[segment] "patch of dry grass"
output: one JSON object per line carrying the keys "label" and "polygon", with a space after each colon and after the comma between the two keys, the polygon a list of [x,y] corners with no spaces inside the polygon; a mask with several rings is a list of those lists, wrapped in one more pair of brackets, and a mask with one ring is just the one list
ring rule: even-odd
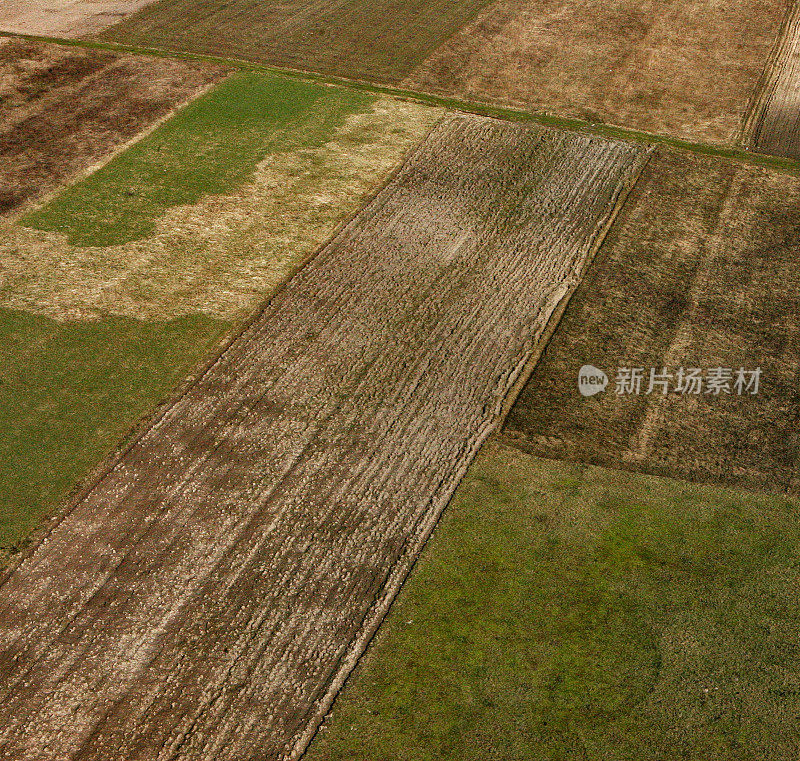
{"label": "patch of dry grass", "polygon": [[221,319],[234,319],[247,313],[333,233],[339,224],[351,215],[442,115],[440,110],[380,97],[367,110],[350,113],[323,144],[268,154],[258,165],[251,181],[228,195],[203,196],[197,203],[171,208],[156,222],[156,234],[139,240],[104,247],[71,245],[64,234],[33,229],[10,223],[4,224],[0,238],[0,305],[31,311],[58,319],[74,319],[110,314],[156,320],[200,312]]}

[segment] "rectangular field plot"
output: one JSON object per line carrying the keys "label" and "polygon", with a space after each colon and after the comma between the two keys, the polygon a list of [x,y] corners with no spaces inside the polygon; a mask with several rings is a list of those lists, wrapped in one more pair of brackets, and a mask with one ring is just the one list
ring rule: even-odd
{"label": "rectangular field plot", "polygon": [[[797,265],[797,243],[800,238],[800,179],[701,158],[658,153],[649,162],[523,392],[508,417],[508,429],[521,446],[537,454],[706,481],[718,481],[761,489],[799,491],[800,434],[797,423],[800,412],[800,272]],[[605,371],[610,379],[607,391],[585,398],[578,393],[578,370],[587,363]],[[620,368],[644,368],[639,395],[630,384],[616,393]],[[738,369],[762,371],[758,393],[735,383]],[[703,387],[680,385],[679,368],[700,368]],[[650,394],[650,370],[672,374],[666,386],[656,381]],[[713,368],[728,384],[707,385]]]}
{"label": "rectangular field plot", "polygon": [[22,761],[50,756],[62,759],[273,759],[303,747],[371,636],[476,450],[498,422],[506,395],[535,350],[554,309],[576,282],[619,198],[641,169],[646,154],[638,146],[472,117],[452,116],[444,120],[375,199],[277,293],[231,346],[116,459],[0,588],[0,755]]}
{"label": "rectangular field plot", "polygon": [[299,0],[266,0],[256,3],[245,0],[160,0],[103,34],[106,39],[149,47],[191,51],[383,82],[398,82],[427,56],[475,15],[488,0],[375,0],[326,0],[310,3]]}
{"label": "rectangular field plot", "polygon": [[731,145],[739,140],[743,117],[778,34],[786,5],[784,0],[593,0],[498,0],[463,28],[406,78],[403,85],[427,91],[514,105],[532,110],[584,118],[699,141]]}
{"label": "rectangular field plot", "polygon": [[225,73],[221,67],[77,49],[0,37],[0,210],[0,214],[10,211],[71,179],[75,174],[88,169],[208,85],[221,79]]}
{"label": "rectangular field plot", "polygon": [[535,458],[508,447],[486,446],[474,462],[376,638],[303,761],[537,761],[550,760],[699,761],[796,761],[800,750],[797,641],[800,619],[796,588],[800,541],[800,500]]}
{"label": "rectangular field plot", "polygon": [[762,152],[800,159],[800,7],[796,3],[785,24],[782,35],[766,75],[748,123],[746,137],[754,149]]}

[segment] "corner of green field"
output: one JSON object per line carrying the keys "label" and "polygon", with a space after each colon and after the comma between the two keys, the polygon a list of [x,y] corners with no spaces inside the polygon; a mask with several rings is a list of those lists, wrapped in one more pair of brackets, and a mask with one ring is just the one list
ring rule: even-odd
{"label": "corner of green field", "polygon": [[245,71],[236,73],[209,92],[194,100],[148,135],[82,181],[69,188],[46,205],[20,219],[21,225],[66,234],[71,244],[83,246],[108,246],[140,239],[153,233],[159,217],[169,208],[194,203],[208,194],[229,194],[251,179],[258,163],[271,153],[323,144],[348,115],[368,109],[375,95],[263,72]]}
{"label": "corner of green field", "polygon": [[171,320],[146,322],[124,317],[105,317],[97,320],[63,322],[21,311],[0,307],[0,563],[24,544],[26,536],[50,513],[106,454],[110,453],[141,416],[148,415],[209,352],[231,327],[228,323],[197,314]]}
{"label": "corner of green field", "polygon": [[612,759],[616,761],[796,759],[800,744],[796,719],[800,706],[800,604],[795,590],[800,577],[800,503],[795,500],[539,459],[505,446],[489,445],[475,461],[375,641],[309,749],[307,761],[492,761]]}

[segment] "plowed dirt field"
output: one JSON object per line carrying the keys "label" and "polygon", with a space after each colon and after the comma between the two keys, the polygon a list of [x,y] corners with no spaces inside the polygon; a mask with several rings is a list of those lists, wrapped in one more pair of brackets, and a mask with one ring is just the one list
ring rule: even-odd
{"label": "plowed dirt field", "polygon": [[247,0],[159,0],[123,22],[105,31],[102,36],[106,39],[142,46],[191,51],[383,82],[398,82],[487,5],[487,0],[338,0],[260,0],[257,4]]}
{"label": "plowed dirt field", "polygon": [[210,84],[221,79],[225,73],[223,68],[164,59],[126,55],[0,38],[0,215],[57,187],[76,174],[88,169]]}
{"label": "plowed dirt field", "polygon": [[[507,419],[515,441],[532,453],[701,481],[713,481],[778,492],[798,492],[800,451],[800,275],[797,264],[797,245],[800,238],[800,179],[750,167],[665,152],[655,154],[645,169],[529,381]],[[706,380],[712,368],[762,370],[758,391],[738,394],[733,376],[717,394],[705,380],[697,392],[678,392],[679,368],[698,368]],[[589,363],[609,374],[607,391],[585,399],[578,393],[578,370]],[[640,393],[616,393],[619,368],[643,368]],[[664,367],[672,377],[666,395],[661,384],[648,394],[650,370],[661,375]]]}
{"label": "plowed dirt field", "polygon": [[764,78],[763,86],[755,102],[747,129],[751,146],[758,151],[800,159],[800,5],[795,4],[785,23],[781,37]]}
{"label": "plowed dirt field", "polygon": [[0,759],[273,759],[297,756],[365,646],[479,445],[498,422],[505,396],[536,348],[554,309],[575,284],[622,195],[647,159],[640,146],[462,116],[444,120],[375,200],[276,295],[237,340],[124,450],[0,586]]}

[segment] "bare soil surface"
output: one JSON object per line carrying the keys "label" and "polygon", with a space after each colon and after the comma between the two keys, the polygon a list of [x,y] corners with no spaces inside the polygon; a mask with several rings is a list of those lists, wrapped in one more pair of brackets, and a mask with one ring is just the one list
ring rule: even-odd
{"label": "bare soil surface", "polygon": [[[750,167],[662,151],[655,154],[641,176],[530,379],[507,419],[508,436],[518,445],[535,454],[702,481],[718,482],[777,492],[798,492],[800,485],[800,273],[797,264],[797,242],[800,238],[800,179]],[[648,395],[650,368],[676,374],[679,368],[762,368],[759,394],[730,392],[690,394],[674,393],[678,378],[673,378],[666,396],[659,385]],[[578,370],[585,363],[604,370],[611,378],[606,391],[585,399],[578,393]],[[616,394],[616,374],[620,367],[645,368],[641,394]]]}
{"label": "bare soil surface", "polygon": [[504,398],[537,347],[554,309],[580,276],[624,189],[632,182],[648,155],[638,146],[473,117],[447,117],[376,199],[278,293],[239,338],[113,462],[0,588],[0,759],[186,759],[229,760],[296,758],[365,646],[479,445],[499,421]]}
{"label": "bare soil surface", "polygon": [[407,87],[605,122],[686,139],[730,145],[739,141],[743,118],[780,29],[787,0],[599,0],[498,0],[441,46],[402,83]]}
{"label": "bare soil surface", "polygon": [[68,38],[84,36],[98,31],[116,22],[148,4],[151,0],[4,0],[0,9],[0,31],[34,35]]}
{"label": "bare soil surface", "polygon": [[87,170],[209,85],[226,75],[222,68],[165,59],[116,54],[0,37],[0,214],[6,213],[64,183],[75,175]]}
{"label": "bare soil surface", "polygon": [[747,130],[748,143],[757,151],[800,159],[800,5],[795,4],[791,12],[787,17],[782,34],[763,81],[763,86],[755,102]]}

